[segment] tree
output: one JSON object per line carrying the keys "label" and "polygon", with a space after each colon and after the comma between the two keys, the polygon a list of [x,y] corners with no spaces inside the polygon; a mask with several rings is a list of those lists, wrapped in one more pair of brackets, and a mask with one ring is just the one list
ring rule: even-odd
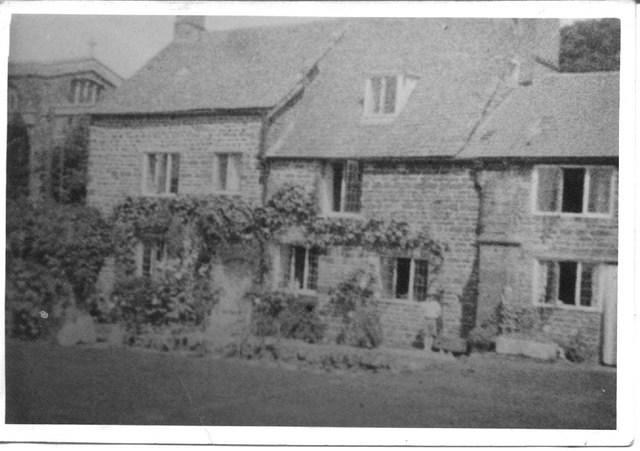
{"label": "tree", "polygon": [[560,69],[563,72],[619,71],[620,54],[620,19],[602,19],[596,20],[578,21],[561,29]]}
{"label": "tree", "polygon": [[88,152],[88,124],[87,120],[83,118],[71,126],[67,132],[65,140],[63,144],[53,149],[52,160],[52,195],[55,200],[62,203],[82,203],[86,196]]}
{"label": "tree", "polygon": [[29,178],[30,170],[29,166],[30,156],[30,150],[29,139],[26,125],[19,115],[15,115],[10,119],[7,129],[7,199],[14,199],[28,195],[29,189]]}

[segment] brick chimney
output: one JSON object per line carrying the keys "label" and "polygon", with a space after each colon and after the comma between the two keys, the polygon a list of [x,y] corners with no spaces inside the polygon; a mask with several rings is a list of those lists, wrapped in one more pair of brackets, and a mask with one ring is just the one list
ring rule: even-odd
{"label": "brick chimney", "polygon": [[515,35],[517,45],[515,58],[517,82],[522,85],[529,85],[533,83],[535,78],[545,71],[553,70],[559,66],[560,38],[560,28],[558,19],[514,19]]}
{"label": "brick chimney", "polygon": [[179,41],[184,41],[193,42],[198,41],[205,30],[205,16],[177,16],[174,25],[174,40]]}

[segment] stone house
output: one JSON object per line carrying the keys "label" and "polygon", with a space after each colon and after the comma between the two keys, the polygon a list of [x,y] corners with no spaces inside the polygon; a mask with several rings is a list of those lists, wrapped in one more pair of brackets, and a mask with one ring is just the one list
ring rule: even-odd
{"label": "stone house", "polygon": [[[379,272],[381,283],[381,316],[387,345],[408,347],[425,324],[423,300],[438,300],[442,309],[439,333],[444,336],[465,336],[472,328],[488,320],[499,304],[549,307],[542,333],[561,341],[580,332],[597,355],[602,345],[604,292],[611,294],[617,256],[617,74],[558,74],[559,26],[556,20],[464,19],[368,19],[319,21],[301,25],[206,32],[202,17],[181,17],[176,20],[174,41],[120,88],[92,116],[88,202],[108,214],[125,196],[223,195],[238,196],[261,204],[287,182],[302,185],[317,197],[320,216],[356,221],[373,218],[404,221],[447,245],[442,267],[433,268],[419,253],[337,247],[321,253],[303,246],[296,234],[284,234],[271,247],[273,285],[326,300],[328,291],[354,270],[367,266]],[[150,253],[143,251],[140,268],[149,268]]]}
{"label": "stone house", "polygon": [[19,120],[26,126],[30,145],[29,163],[30,167],[30,176],[29,191],[32,196],[39,197],[48,180],[41,175],[50,173],[50,152],[57,146],[62,144],[69,130],[90,112],[108,92],[113,91],[122,81],[121,77],[95,58],[80,59],[50,62],[10,62],[8,69],[8,113],[9,123]]}

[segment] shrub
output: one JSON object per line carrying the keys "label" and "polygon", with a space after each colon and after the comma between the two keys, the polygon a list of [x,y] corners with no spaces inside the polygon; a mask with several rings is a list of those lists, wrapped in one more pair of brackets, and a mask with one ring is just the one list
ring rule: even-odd
{"label": "shrub", "polygon": [[293,294],[277,292],[265,292],[254,295],[256,299],[252,317],[254,333],[259,336],[274,336],[302,340],[309,343],[315,343],[322,340],[326,328],[319,315],[315,300],[301,298]]}
{"label": "shrub", "polygon": [[[7,243],[7,267],[15,265],[20,260],[43,267],[51,277],[61,278],[71,286],[76,299],[79,303],[84,302],[92,292],[105,258],[111,250],[111,240],[110,227],[101,217],[97,210],[83,206],[61,205],[50,203],[34,204],[16,201],[7,203],[7,221],[6,225]],[[33,278],[30,283],[39,284]],[[45,274],[41,271],[33,276]]]}
{"label": "shrub", "polygon": [[358,270],[350,277],[330,292],[330,300],[328,306],[330,314],[342,318],[342,329],[337,338],[338,344],[347,344],[353,346],[367,348],[375,348],[381,345],[383,338],[383,334],[379,314],[376,308],[374,297],[376,280],[376,275],[371,272],[363,270]]}
{"label": "shrub", "polygon": [[117,283],[112,294],[112,299],[119,314],[129,329],[140,333],[146,326],[157,327],[172,326],[204,328],[206,319],[217,302],[218,298],[217,290],[213,289],[206,275],[200,275],[193,277],[189,275],[168,273],[156,280],[144,277],[135,277],[122,280]]}
{"label": "shrub", "polygon": [[580,363],[590,359],[592,356],[592,352],[583,335],[580,331],[577,331],[568,341],[561,346],[564,351],[565,358],[571,362]]}
{"label": "shrub", "polygon": [[471,350],[486,351],[493,351],[495,348],[495,339],[498,334],[498,326],[494,323],[487,323],[473,328],[469,333],[467,339]]}
{"label": "shrub", "polygon": [[35,339],[48,336],[57,323],[58,312],[55,311],[57,307],[64,307],[64,304],[70,303],[72,298],[71,288],[65,280],[52,274],[46,267],[22,260],[16,260],[7,266],[7,272],[5,306],[7,330],[11,336],[23,339]]}

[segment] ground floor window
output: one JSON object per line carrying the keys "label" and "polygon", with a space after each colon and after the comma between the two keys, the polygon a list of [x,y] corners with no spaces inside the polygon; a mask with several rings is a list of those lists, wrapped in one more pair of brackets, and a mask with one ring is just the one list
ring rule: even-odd
{"label": "ground floor window", "polygon": [[429,267],[428,261],[424,260],[409,258],[383,257],[381,266],[384,295],[388,298],[423,301],[427,299]]}
{"label": "ground floor window", "polygon": [[587,263],[576,261],[548,261],[542,260],[537,262],[538,268],[537,274],[539,286],[537,294],[537,303],[545,305],[557,305],[579,307],[597,307],[595,292],[597,265],[593,263]]}
{"label": "ground floor window", "polygon": [[313,291],[317,289],[318,273],[318,254],[317,250],[308,248],[301,246],[283,246],[282,253],[283,271],[282,271],[284,287],[296,290],[308,290]]}
{"label": "ground floor window", "polygon": [[159,243],[141,243],[139,247],[138,269],[138,274],[143,277],[156,277],[160,271],[165,268],[167,259],[166,245],[163,243]]}
{"label": "ground floor window", "polygon": [[180,155],[176,153],[150,153],[145,154],[144,171],[143,175],[144,179],[143,188],[143,193],[149,195],[169,195],[178,193],[180,166]]}

